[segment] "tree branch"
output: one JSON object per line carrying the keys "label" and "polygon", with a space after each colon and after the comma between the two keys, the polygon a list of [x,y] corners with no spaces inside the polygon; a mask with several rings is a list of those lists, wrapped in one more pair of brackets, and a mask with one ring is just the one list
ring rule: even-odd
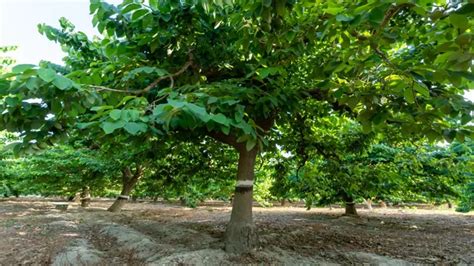
{"label": "tree branch", "polygon": [[380,26],[376,31],[374,35],[374,36],[379,34],[386,26],[395,15],[400,12],[403,8],[407,7],[411,7],[415,5],[411,3],[402,3],[404,4],[400,4],[392,6],[386,11],[383,21],[381,22]]}
{"label": "tree branch", "polygon": [[243,148],[243,143],[238,143],[236,137],[231,135],[226,135],[220,132],[210,131],[212,132],[207,132],[207,135],[212,138],[218,141],[222,142],[231,146],[237,149],[240,149],[242,145]]}
{"label": "tree branch", "polygon": [[193,62],[193,58],[192,54],[189,54],[189,59],[177,72],[164,76],[162,76],[156,79],[142,90],[133,91],[129,90],[122,90],[110,88],[102,86],[95,86],[93,85],[89,87],[96,89],[98,91],[108,91],[124,93],[133,94],[141,94],[149,92],[149,91],[155,87],[162,81],[166,79],[170,79],[171,83],[170,87],[174,87],[174,77],[176,77],[180,75],[186,71],[192,64]]}
{"label": "tree branch", "polygon": [[381,51],[376,43],[373,39],[379,35],[384,29],[388,24],[393,17],[400,12],[403,8],[415,6],[411,3],[404,3],[402,4],[394,5],[389,8],[386,12],[382,21],[378,29],[376,29],[374,33],[369,37],[363,36],[359,34],[355,31],[351,31],[351,35],[355,37],[360,41],[369,41],[369,44],[372,49],[386,64],[397,71],[401,72],[406,75],[408,75],[401,70],[394,64],[390,60],[386,54],[382,51]]}

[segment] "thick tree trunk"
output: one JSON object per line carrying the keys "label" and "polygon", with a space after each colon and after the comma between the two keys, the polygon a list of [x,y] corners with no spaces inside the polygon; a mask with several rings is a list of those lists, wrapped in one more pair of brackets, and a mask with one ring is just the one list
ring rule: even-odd
{"label": "thick tree trunk", "polygon": [[121,210],[128,200],[131,192],[141,177],[142,175],[142,168],[138,166],[137,169],[133,175],[132,174],[129,167],[125,168],[122,172],[122,189],[121,193],[115,201],[108,209],[108,211],[113,212],[118,212]]}
{"label": "thick tree trunk", "polygon": [[241,253],[249,252],[258,246],[258,239],[255,226],[253,222],[252,212],[253,196],[253,189],[254,169],[257,153],[257,147],[248,152],[244,147],[239,150],[239,156],[237,180],[234,197],[232,203],[232,209],[231,218],[225,233],[225,248],[226,252]]}
{"label": "thick tree trunk", "polygon": [[352,216],[358,216],[358,215],[357,211],[355,207],[355,203],[353,202],[346,202],[345,205],[345,215]]}

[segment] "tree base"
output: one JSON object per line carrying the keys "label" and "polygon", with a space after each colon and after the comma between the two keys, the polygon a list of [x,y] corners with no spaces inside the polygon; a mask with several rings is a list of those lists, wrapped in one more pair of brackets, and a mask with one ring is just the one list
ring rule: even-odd
{"label": "tree base", "polygon": [[123,207],[126,203],[127,201],[126,199],[122,199],[118,198],[120,199],[116,199],[114,203],[107,209],[107,211],[112,212],[119,212]]}
{"label": "tree base", "polygon": [[368,210],[372,211],[373,209],[372,204],[372,200],[370,199],[364,199],[364,203],[365,203]]}
{"label": "tree base", "polygon": [[258,245],[258,237],[255,224],[246,223],[241,223],[235,224],[229,223],[225,235],[225,251],[231,253],[247,253],[253,251]]}
{"label": "tree base", "polygon": [[354,216],[358,217],[358,215],[357,211],[355,207],[355,203],[349,203],[347,202],[345,206],[345,214],[343,215],[350,216]]}
{"label": "tree base", "polygon": [[81,202],[81,207],[89,207],[90,205],[91,200],[89,199],[82,199]]}

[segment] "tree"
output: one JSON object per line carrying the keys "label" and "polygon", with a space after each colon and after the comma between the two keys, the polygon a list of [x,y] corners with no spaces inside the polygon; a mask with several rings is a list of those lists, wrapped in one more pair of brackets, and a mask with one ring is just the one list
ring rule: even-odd
{"label": "tree", "polygon": [[[1,55],[0,58],[0,74],[6,72],[8,67],[15,63],[15,60],[12,58],[8,56],[5,56]],[[10,52],[15,50],[18,48],[15,46],[0,46],[0,54],[2,54]]]}
{"label": "tree", "polygon": [[15,158],[13,154],[6,154],[2,161],[2,175],[0,179],[16,189],[18,194],[25,195],[62,196],[68,196],[77,192],[84,186],[91,186],[94,195],[107,195],[107,188],[112,186],[114,182],[114,174],[116,170],[113,165],[103,157],[97,151],[63,145],[62,146],[54,147],[29,156]]}
{"label": "tree", "polygon": [[167,142],[163,150],[164,157],[155,159],[150,167],[153,169],[153,172],[140,188],[138,193],[143,196],[162,197],[166,199],[175,198],[181,199],[182,203],[190,207],[195,207],[197,203],[206,199],[223,199],[228,200],[231,196],[235,181],[227,178],[236,172],[234,163],[236,158],[235,152],[230,149],[224,149],[213,140],[208,137],[199,142],[189,142],[181,141]]}
{"label": "tree", "polygon": [[[377,199],[395,202],[448,202],[460,199],[461,189],[469,182],[472,169],[468,162],[473,152],[469,146],[473,142],[469,139],[464,143],[453,142],[450,146],[430,145],[426,139],[411,139],[401,138],[396,130],[387,130],[387,132],[367,135],[363,133],[360,124],[345,117],[325,114],[321,117],[312,117],[305,112],[295,125],[287,128],[286,137],[280,140],[283,149],[291,154],[290,162],[294,165],[285,168],[292,170],[283,177],[291,187],[300,197],[305,199],[308,207],[314,203],[326,205],[332,203],[343,202],[346,206],[346,215],[358,215],[353,201]],[[278,181],[277,185],[286,181]]]}
{"label": "tree", "polygon": [[[94,0],[90,4],[94,24],[103,35],[100,39],[90,41],[84,33],[74,32],[73,24],[61,18],[61,30],[40,24],[40,31],[52,40],[59,42],[68,52],[62,72],[45,64],[39,67],[28,65],[15,66],[10,74],[4,75],[0,87],[2,98],[0,128],[21,132],[24,146],[36,147],[44,143],[56,141],[81,119],[90,127],[101,127],[105,134],[124,132],[133,135],[149,134],[159,137],[165,135],[210,136],[233,147],[239,154],[236,189],[231,219],[226,231],[226,250],[233,252],[248,252],[258,244],[252,217],[252,192],[256,157],[267,141],[265,136],[282,117],[295,115],[301,111],[301,101],[311,98],[331,103],[333,109],[354,111],[367,132],[389,124],[398,124],[405,134],[422,133],[434,139],[443,136],[450,140],[472,134],[472,126],[466,125],[471,119],[472,103],[466,102],[460,93],[467,88],[471,79],[472,49],[470,33],[466,31],[472,23],[472,4],[420,2],[395,4],[390,1],[364,2],[360,1],[338,2],[286,1],[282,0],[258,2],[242,0],[234,1],[151,1],[147,4],[128,0],[117,6]],[[445,121],[449,118],[460,122],[453,127]],[[81,115],[95,110],[94,116]]]}

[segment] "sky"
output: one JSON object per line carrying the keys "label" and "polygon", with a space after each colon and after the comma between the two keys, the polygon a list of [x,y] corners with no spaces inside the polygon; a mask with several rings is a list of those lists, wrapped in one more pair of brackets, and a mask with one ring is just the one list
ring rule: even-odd
{"label": "sky", "polygon": [[[82,31],[89,36],[97,35],[98,33],[92,26],[92,18],[89,14],[89,0],[0,0],[0,46],[11,45],[17,45],[18,49],[14,53],[10,53],[9,56],[15,58],[18,64],[28,63],[37,64],[42,59],[48,60],[55,63],[61,63],[61,60],[64,55],[59,45],[49,40],[38,32],[37,27],[38,23],[44,23],[52,26],[59,27],[59,18],[65,17],[73,23],[78,31]],[[117,3],[122,2],[119,0],[109,0],[110,3]]]}
{"label": "sky", "polygon": [[[99,34],[92,26],[92,18],[89,14],[89,0],[0,0],[0,46],[13,45],[19,46],[17,50],[9,55],[15,59],[18,64],[22,64],[26,63],[37,64],[43,59],[56,63],[61,64],[64,54],[59,45],[49,40],[44,36],[40,35],[36,28],[39,23],[45,23],[52,26],[60,26],[58,21],[60,17],[66,17],[75,25],[77,30],[86,33],[89,37]],[[472,101],[474,101],[474,90],[470,90],[465,96]],[[121,2],[120,0],[106,0],[110,3],[117,4]]]}

